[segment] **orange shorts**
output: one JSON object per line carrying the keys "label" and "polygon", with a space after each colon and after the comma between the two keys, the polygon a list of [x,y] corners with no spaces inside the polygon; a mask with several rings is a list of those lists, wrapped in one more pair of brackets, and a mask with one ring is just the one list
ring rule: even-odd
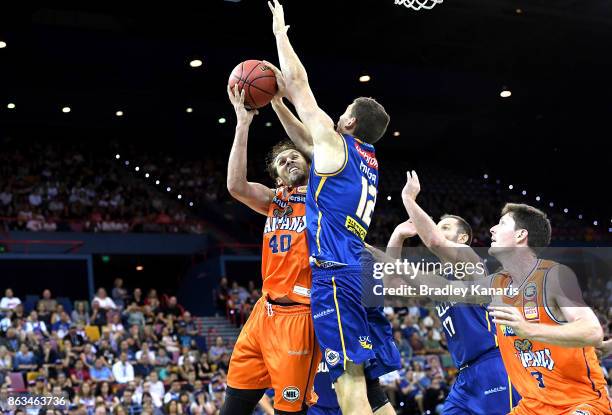
{"label": "orange shorts", "polygon": [[526,410],[525,405],[521,405],[521,402],[517,405],[509,415],[539,415],[543,414],[558,415],[608,415],[612,414],[611,406],[607,406],[604,399],[597,401],[593,404],[585,404],[575,405],[564,408],[541,404],[536,408]]}
{"label": "orange shorts", "polygon": [[227,381],[228,385],[237,389],[254,389],[273,388],[275,393],[274,400],[274,408],[281,411],[294,412],[300,411],[304,404],[311,405],[316,402],[313,383],[321,355],[315,336],[310,307],[306,305],[281,306],[268,304],[265,298],[261,298],[255,305],[251,314],[240,334],[231,357]]}

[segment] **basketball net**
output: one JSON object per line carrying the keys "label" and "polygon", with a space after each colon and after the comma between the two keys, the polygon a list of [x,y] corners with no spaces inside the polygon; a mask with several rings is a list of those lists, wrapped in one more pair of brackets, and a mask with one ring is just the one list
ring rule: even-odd
{"label": "basketball net", "polygon": [[431,10],[435,5],[443,2],[443,0],[395,0],[395,5],[402,5],[408,8],[416,10],[424,9]]}

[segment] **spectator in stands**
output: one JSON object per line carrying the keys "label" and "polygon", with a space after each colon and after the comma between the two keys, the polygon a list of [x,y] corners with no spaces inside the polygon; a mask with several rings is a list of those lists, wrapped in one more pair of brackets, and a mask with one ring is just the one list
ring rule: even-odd
{"label": "spectator in stands", "polygon": [[216,409],[214,403],[210,402],[206,393],[202,392],[197,392],[194,401],[190,407],[190,413],[196,415],[194,414],[209,415],[213,415],[216,413]]}
{"label": "spectator in stands", "polygon": [[59,353],[53,348],[50,340],[45,340],[42,347],[40,359],[40,363],[47,377],[55,377],[57,373],[56,370],[58,363],[61,363],[61,359]]}
{"label": "spectator in stands", "polygon": [[402,333],[399,329],[394,332],[394,339],[401,356],[405,360],[409,361],[412,357],[412,348],[409,343],[407,339],[402,336]]}
{"label": "spectator in stands", "polygon": [[222,277],[220,281],[219,286],[216,291],[216,297],[217,315],[225,315],[226,313],[227,302],[229,294],[228,285],[228,280],[226,277]]}
{"label": "spectator in stands", "polygon": [[103,401],[106,405],[111,405],[117,402],[117,398],[112,393],[109,382],[104,381],[97,384],[96,392],[95,394],[96,398],[101,397]]}
{"label": "spectator in stands", "polygon": [[182,320],[184,324],[185,330],[187,335],[194,337],[197,336],[198,332],[197,328],[194,321],[193,320],[190,312],[185,310],[182,316]]}
{"label": "spectator in stands", "polygon": [[86,303],[83,301],[76,301],[75,304],[75,308],[72,312],[72,323],[77,324],[89,325],[89,317],[86,311]]}
{"label": "spectator in stands", "polygon": [[423,393],[423,407],[424,411],[428,411],[433,414],[440,413],[442,405],[447,395],[447,389],[445,385],[442,385],[442,380],[440,376],[435,376],[430,385]]}
{"label": "spectator in stands", "polygon": [[158,350],[156,355],[154,364],[158,367],[165,367],[170,364],[171,360],[171,359],[168,355],[166,350],[164,347],[160,347]]}
{"label": "spectator in stands", "polygon": [[142,328],[145,324],[144,314],[140,306],[138,306],[136,302],[132,301],[128,307],[124,310],[123,314],[126,318],[126,320],[129,326],[136,325]]}
{"label": "spectator in stands", "polygon": [[25,326],[25,334],[33,334],[39,337],[49,337],[49,333],[46,326],[44,322],[38,320],[37,312],[33,310],[30,314]]}
{"label": "spectator in stands", "polygon": [[169,402],[174,401],[174,402],[178,401],[180,395],[181,389],[180,384],[178,381],[174,381],[171,383],[171,387],[169,391],[164,395],[163,402],[166,406]]}
{"label": "spectator in stands", "polygon": [[421,355],[425,353],[425,347],[422,339],[419,333],[419,332],[416,331],[412,333],[412,334],[409,341],[411,347],[413,351],[413,354],[417,355]]}
{"label": "spectator in stands", "polygon": [[93,304],[97,302],[100,308],[101,309],[106,311],[111,310],[116,310],[117,306],[111,298],[107,296],[106,290],[103,288],[99,288],[96,295],[92,301],[92,308]]}
{"label": "spectator in stands", "polygon": [[127,290],[123,286],[123,278],[116,278],[114,282],[114,287],[111,293],[111,296],[116,305],[120,308],[124,307],[128,299],[128,294]]}
{"label": "spectator in stands", "polygon": [[134,380],[134,369],[132,365],[128,361],[128,356],[126,352],[121,352],[119,357],[119,361],[114,364],[112,369],[113,375],[117,383],[122,384],[128,383]]}
{"label": "spectator in stands", "polygon": [[69,317],[67,313],[62,311],[60,314],[60,320],[52,323],[51,330],[57,333],[58,338],[63,339],[69,332],[70,326],[72,325]]}
{"label": "spectator in stands", "polygon": [[0,345],[0,385],[3,385],[6,376],[8,372],[12,371],[13,367],[13,360],[10,353],[5,345]]}
{"label": "spectator in stands", "polygon": [[221,358],[222,354],[227,353],[228,353],[228,349],[227,348],[224,344],[224,339],[220,336],[218,336],[215,341],[215,345],[213,346],[209,349],[209,359],[213,362],[218,362]]}
{"label": "spectator in stands", "polygon": [[32,351],[28,347],[25,342],[20,345],[19,351],[16,353],[14,361],[14,366],[17,370],[24,371],[35,371],[38,365],[38,360]]}
{"label": "spectator in stands", "polygon": [[424,341],[425,353],[428,354],[443,354],[447,352],[441,347],[440,341],[434,339],[435,329],[432,328],[428,330],[426,337]]}
{"label": "spectator in stands", "polygon": [[114,382],[113,374],[111,370],[105,363],[105,359],[101,357],[96,359],[94,367],[90,369],[90,375],[92,380],[96,382],[106,381],[110,382]]}
{"label": "spectator in stands", "polygon": [[25,313],[23,304],[20,301],[20,303],[16,305],[12,311],[13,313],[13,320],[15,321],[24,322],[27,318],[26,314]]}
{"label": "spectator in stands", "polygon": [[[80,354],[79,358],[86,366],[90,367],[94,365],[97,358],[97,356],[94,350],[94,346],[90,343],[86,343],[81,349],[82,351]],[[76,349],[75,352],[77,352]]]}
{"label": "spectator in stands", "polygon": [[98,326],[100,330],[107,324],[107,319],[106,315],[107,315],[106,311],[101,308],[98,301],[92,301],[92,309],[90,319],[90,324]]}
{"label": "spectator in stands", "polygon": [[[0,318],[0,334],[5,334],[11,326],[12,324],[12,320],[13,314],[12,310],[8,310],[4,315],[4,317]],[[1,335],[0,338],[0,342],[2,338],[2,336]]]}
{"label": "spectator in stands", "polygon": [[80,385],[84,382],[89,381],[91,377],[88,368],[84,364],[82,360],[78,359],[74,362],[74,367],[69,369],[69,375],[73,385]]}
{"label": "spectator in stands", "polygon": [[44,289],[42,293],[42,298],[39,300],[37,305],[39,304],[43,304],[46,310],[55,310],[55,309],[57,305],[57,301],[56,300],[52,298],[52,294],[50,290],[48,289]]}
{"label": "spectator in stands", "polygon": [[5,289],[5,295],[0,301],[0,312],[4,313],[10,310],[14,310],[17,306],[17,305],[21,304],[21,300],[14,296],[13,290],[10,288]]}
{"label": "spectator in stands", "polygon": [[136,303],[139,307],[143,307],[145,304],[145,302],[142,295],[142,290],[139,288],[135,288],[133,292],[132,298],[131,301]]}
{"label": "spectator in stands", "polygon": [[77,331],[77,327],[73,322],[68,330],[68,335],[64,338],[69,340],[75,353],[79,353],[84,350],[85,343],[85,339]]}
{"label": "spectator in stands", "polygon": [[61,320],[61,316],[64,311],[65,311],[62,304],[57,304],[55,309],[50,311],[52,312],[51,313],[49,317],[49,322],[51,326],[55,323]]}
{"label": "spectator in stands", "polygon": [[39,320],[44,321],[47,326],[51,327],[51,314],[50,310],[46,308],[45,304],[39,301],[37,304],[36,309],[38,316]]}
{"label": "spectator in stands", "polygon": [[165,391],[164,384],[159,379],[158,373],[156,371],[152,371],[149,376],[150,387],[149,389],[153,402],[153,403],[156,408],[160,408],[162,405],[162,401],[165,395]]}
{"label": "spectator in stands", "polygon": [[137,363],[134,366],[134,373],[136,377],[145,378],[154,370],[154,366],[150,363],[154,360],[151,360],[149,354],[143,354],[137,359]]}
{"label": "spectator in stands", "polygon": [[156,361],[155,360],[155,354],[154,352],[150,350],[149,345],[148,343],[143,343],[140,350],[135,353],[135,358],[136,360],[140,360],[141,356],[146,355],[147,355],[149,360],[152,362]]}
{"label": "spectator in stands", "polygon": [[120,315],[115,313],[116,314],[113,314],[107,326],[107,328],[111,334],[111,336],[117,336],[115,335],[121,336],[125,332],[125,328],[121,322]]}
{"label": "spectator in stands", "polygon": [[83,404],[88,411],[92,410],[95,406],[95,397],[94,397],[91,385],[89,382],[84,382],[79,389],[74,399],[74,403],[78,405]]}
{"label": "spectator in stands", "polygon": [[175,337],[171,335],[168,326],[162,328],[162,334],[161,343],[168,353],[175,353],[180,351],[178,342]]}
{"label": "spectator in stands", "polygon": [[134,401],[132,397],[134,392],[132,389],[128,388],[124,390],[123,395],[121,399],[121,404],[125,409],[128,415],[138,415],[142,412],[142,408],[140,404]]}
{"label": "spectator in stands", "polygon": [[249,295],[248,291],[243,287],[239,285],[235,280],[232,285],[232,290],[231,288],[230,294],[234,296],[239,304],[244,304],[246,301]]}
{"label": "spectator in stands", "polygon": [[162,308],[162,312],[166,315],[171,315],[177,318],[181,316],[182,314],[182,307],[178,304],[177,299],[175,296],[171,296],[168,300],[166,306]]}

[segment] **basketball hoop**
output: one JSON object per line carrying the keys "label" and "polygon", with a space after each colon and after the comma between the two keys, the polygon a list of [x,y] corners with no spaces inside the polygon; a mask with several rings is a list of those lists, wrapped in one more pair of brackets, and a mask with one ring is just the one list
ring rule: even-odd
{"label": "basketball hoop", "polygon": [[443,0],[395,0],[395,5],[402,5],[408,8],[415,10],[425,9],[429,10],[433,8],[437,4],[443,3]]}

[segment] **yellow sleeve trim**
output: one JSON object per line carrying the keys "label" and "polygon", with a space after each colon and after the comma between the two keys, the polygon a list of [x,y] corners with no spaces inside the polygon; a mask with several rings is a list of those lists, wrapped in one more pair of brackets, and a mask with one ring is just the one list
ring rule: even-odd
{"label": "yellow sleeve trim", "polygon": [[[343,171],[347,164],[348,160],[348,149],[347,145],[346,140],[342,135],[338,133],[338,134],[342,141],[344,145],[344,160],[343,164],[341,168],[335,172],[326,174],[317,172],[315,167],[314,171],[317,176],[324,177],[329,177],[334,176],[339,174]],[[314,160],[314,155],[313,158]]]}

